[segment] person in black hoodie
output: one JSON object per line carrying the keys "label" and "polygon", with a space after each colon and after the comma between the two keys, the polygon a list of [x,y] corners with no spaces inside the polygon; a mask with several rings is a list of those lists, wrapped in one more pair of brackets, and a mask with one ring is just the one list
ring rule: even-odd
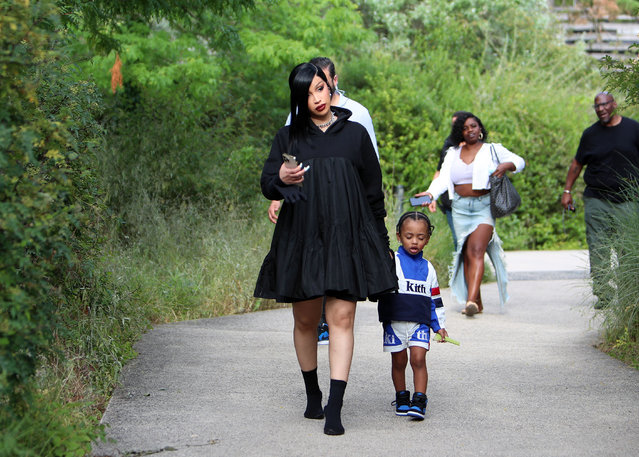
{"label": "person in black hoodie", "polygon": [[[259,273],[254,296],[293,304],[295,350],[305,383],[307,400],[304,417],[318,419],[326,417],[324,432],[330,435],[340,435],[344,433],[341,417],[342,404],[351,364],[354,343],[353,330],[357,300],[373,299],[398,287],[384,219],[386,215],[380,165],[369,135],[363,126],[349,120],[350,110],[330,106],[331,91],[324,72],[310,62],[295,66],[289,77],[292,123],[277,132],[262,172],[261,181],[262,194],[269,200],[284,200],[273,235],[271,246]],[[330,390],[326,407],[322,409],[322,393],[319,387],[317,372],[317,328],[324,298],[328,325],[331,329],[329,340]]]}

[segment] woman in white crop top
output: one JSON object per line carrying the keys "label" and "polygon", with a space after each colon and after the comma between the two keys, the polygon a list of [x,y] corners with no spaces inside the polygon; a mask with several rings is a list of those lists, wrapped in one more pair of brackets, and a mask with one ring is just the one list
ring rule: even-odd
{"label": "woman in white crop top", "polygon": [[[442,193],[447,191],[452,201],[453,222],[457,236],[457,250],[452,268],[451,287],[452,292],[465,307],[462,313],[471,316],[484,310],[480,292],[480,286],[484,271],[484,256],[487,251],[495,268],[500,295],[500,304],[502,308],[508,298],[506,289],[507,279],[500,240],[495,230],[495,221],[490,212],[489,179],[490,175],[503,176],[507,171],[518,172],[526,166],[523,158],[509,151],[500,144],[485,143],[487,133],[480,119],[471,113],[465,113],[457,118],[452,127],[451,138],[459,146],[450,148],[442,165],[440,173],[425,192],[420,193],[415,196],[429,195],[432,199],[432,204],[428,205],[431,212],[437,211],[435,201]],[[495,154],[500,162],[495,161]]]}

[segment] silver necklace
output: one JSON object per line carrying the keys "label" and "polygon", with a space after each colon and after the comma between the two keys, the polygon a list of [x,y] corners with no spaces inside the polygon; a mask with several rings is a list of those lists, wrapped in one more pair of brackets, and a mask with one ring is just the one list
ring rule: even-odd
{"label": "silver necklace", "polygon": [[328,127],[334,123],[335,121],[335,117],[333,112],[331,110],[331,116],[330,120],[322,124],[316,124],[318,128],[323,129]]}

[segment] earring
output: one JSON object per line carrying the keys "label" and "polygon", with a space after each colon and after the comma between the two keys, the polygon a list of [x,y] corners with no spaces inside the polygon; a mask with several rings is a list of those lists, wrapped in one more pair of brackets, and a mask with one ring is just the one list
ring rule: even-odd
{"label": "earring", "polygon": [[484,138],[483,132],[480,132],[479,137],[480,140],[483,140],[483,136]]}

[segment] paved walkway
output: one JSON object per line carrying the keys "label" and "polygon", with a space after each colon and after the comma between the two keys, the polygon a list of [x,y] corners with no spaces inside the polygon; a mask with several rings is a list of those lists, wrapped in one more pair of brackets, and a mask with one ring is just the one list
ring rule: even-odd
{"label": "paved walkway", "polygon": [[[583,251],[565,251],[561,253],[508,253],[507,260],[511,274],[525,274],[526,280],[510,280],[510,301],[500,315],[495,283],[481,287],[486,305],[485,313],[469,319],[460,315],[461,305],[453,303],[444,289],[449,334],[462,342],[460,347],[436,343],[428,355],[429,376],[427,420],[419,422],[396,416],[390,404],[395,397],[390,376],[390,357],[381,350],[381,332],[374,303],[358,304],[355,353],[342,416],[346,434],[333,438],[323,434],[323,421],[303,419],[304,399],[303,386],[292,343],[292,319],[290,308],[159,326],[144,336],[136,346],[139,356],[123,369],[122,386],[116,390],[104,416],[110,438],[118,442],[95,445],[93,456],[154,455],[177,457],[214,456],[404,456],[428,454],[440,456],[624,456],[639,455],[639,373],[595,349],[597,334],[587,282],[583,279],[542,279],[551,270],[556,278],[564,277],[577,267],[583,272],[588,271]],[[327,346],[319,346],[320,386],[328,393]]]}

